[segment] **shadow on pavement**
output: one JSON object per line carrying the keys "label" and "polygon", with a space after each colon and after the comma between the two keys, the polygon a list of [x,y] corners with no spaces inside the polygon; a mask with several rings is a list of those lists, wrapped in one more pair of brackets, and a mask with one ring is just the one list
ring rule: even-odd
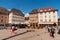
{"label": "shadow on pavement", "polygon": [[35,30],[28,30],[26,31],[22,33],[21,33],[11,36],[8,37],[1,40],[6,40],[17,36],[22,35],[29,32],[35,32]]}
{"label": "shadow on pavement", "polygon": [[27,33],[28,31],[21,33],[11,36],[8,37],[1,40],[6,40],[14,37],[17,36]]}

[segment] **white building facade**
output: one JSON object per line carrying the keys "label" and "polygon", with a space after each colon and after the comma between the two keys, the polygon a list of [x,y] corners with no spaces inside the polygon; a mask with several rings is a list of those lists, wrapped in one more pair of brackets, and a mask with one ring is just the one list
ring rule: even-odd
{"label": "white building facade", "polygon": [[14,14],[13,13],[14,12],[9,13],[9,23],[14,24],[24,24],[24,17],[23,16],[19,16]]}
{"label": "white building facade", "polygon": [[[41,27],[41,26],[44,27],[44,26],[53,26],[55,24],[58,25],[58,15],[57,15],[58,14],[58,10],[54,8],[51,7],[47,7],[47,8],[38,8],[38,9],[32,10],[32,12],[30,13],[30,16],[31,16],[30,20],[32,20],[35,21],[34,23],[33,22],[31,22],[32,23],[32,25],[37,25],[38,27]],[[36,14],[36,16],[38,16],[38,17],[35,17],[35,15],[33,15],[33,14]],[[37,20],[38,21],[37,24],[35,20]],[[33,17],[35,17],[35,19]],[[31,19],[31,18],[33,18]],[[32,14],[32,15],[31,14]],[[33,15],[33,16],[32,15]],[[33,19],[34,19],[34,20]],[[38,20],[37,19],[38,19]]]}
{"label": "white building facade", "polygon": [[57,11],[53,12],[53,11],[49,12],[46,12],[38,13],[38,18],[39,24],[43,23],[42,24],[48,23],[46,24],[52,24],[58,22]]}
{"label": "white building facade", "polygon": [[54,8],[48,8],[48,10],[46,10],[46,9],[41,11],[40,9],[40,12],[38,14],[38,21],[39,23],[37,24],[47,24],[45,25],[49,24],[52,24],[52,26],[55,22],[58,26],[58,14],[57,16],[58,10],[57,9],[51,10]]}

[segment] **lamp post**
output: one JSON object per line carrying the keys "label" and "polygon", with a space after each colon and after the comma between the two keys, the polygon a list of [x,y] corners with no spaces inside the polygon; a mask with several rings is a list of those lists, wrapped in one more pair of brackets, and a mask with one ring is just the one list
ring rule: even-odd
{"label": "lamp post", "polygon": [[6,18],[4,16],[4,27],[6,27]]}

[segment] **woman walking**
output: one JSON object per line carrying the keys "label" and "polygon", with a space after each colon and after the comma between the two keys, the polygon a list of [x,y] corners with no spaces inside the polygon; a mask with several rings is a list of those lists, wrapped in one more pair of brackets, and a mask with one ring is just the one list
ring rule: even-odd
{"label": "woman walking", "polygon": [[15,26],[12,26],[11,31],[11,33],[14,33],[15,28],[13,27]]}

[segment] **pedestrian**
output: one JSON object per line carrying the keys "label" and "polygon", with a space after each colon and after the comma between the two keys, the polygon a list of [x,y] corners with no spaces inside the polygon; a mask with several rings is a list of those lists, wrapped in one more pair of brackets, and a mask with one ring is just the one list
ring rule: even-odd
{"label": "pedestrian", "polygon": [[14,33],[15,28],[13,27],[15,26],[12,26],[11,31],[11,33]]}
{"label": "pedestrian", "polygon": [[58,34],[60,34],[60,26],[58,26]]}
{"label": "pedestrian", "polygon": [[52,26],[52,32],[51,30],[52,34],[53,39],[54,38],[55,30],[54,26],[53,28]]}
{"label": "pedestrian", "polygon": [[50,37],[52,37],[52,30],[50,30]]}
{"label": "pedestrian", "polygon": [[52,31],[51,30],[51,27],[48,27],[48,32]]}

